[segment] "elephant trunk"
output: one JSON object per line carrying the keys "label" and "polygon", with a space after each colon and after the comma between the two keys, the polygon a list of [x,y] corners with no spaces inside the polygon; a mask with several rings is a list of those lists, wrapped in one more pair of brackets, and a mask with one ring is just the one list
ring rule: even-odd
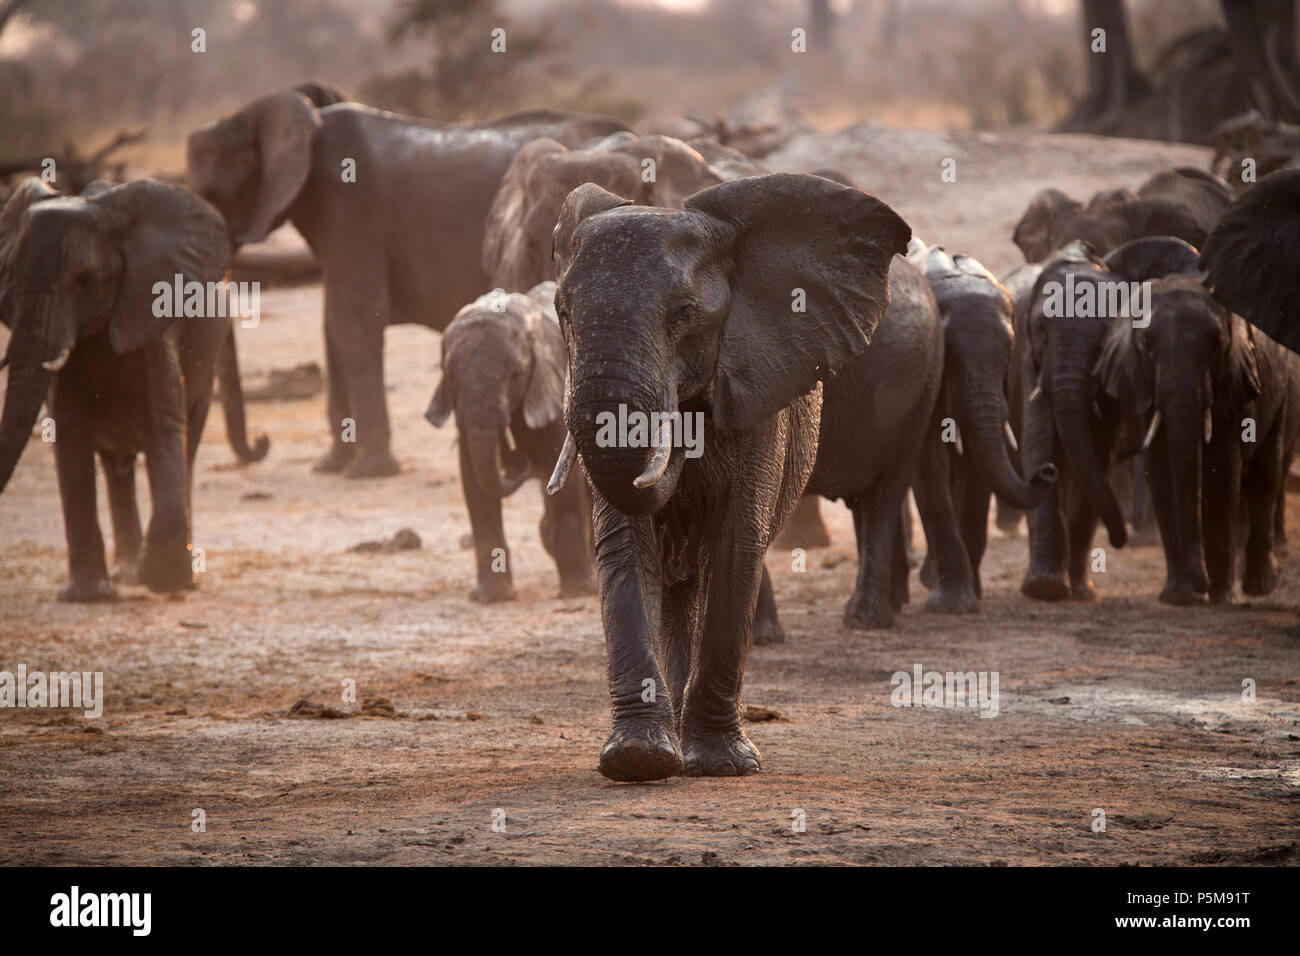
{"label": "elephant trunk", "polygon": [[8,346],[9,377],[0,424],[0,493],[4,490],[30,437],[46,395],[48,372],[42,367],[46,322],[43,314],[37,322],[18,320]]}
{"label": "elephant trunk", "polygon": [[249,445],[246,429],[245,407],[235,341],[233,323],[228,329],[217,363],[220,386],[220,394],[226,425],[227,438],[233,451],[242,462],[249,463],[259,461],[265,457],[269,448],[269,438],[265,435],[259,435],[255,447]]}
{"label": "elephant trunk", "polygon": [[584,375],[581,366],[575,372],[572,397],[566,412],[567,423],[592,484],[617,510],[629,515],[647,515],[658,511],[672,495],[682,466],[682,456],[672,454],[672,434],[662,415],[679,411],[676,387],[671,374],[647,388],[644,368],[635,380],[606,375]]}
{"label": "elephant trunk", "polygon": [[1204,407],[1198,390],[1192,389],[1170,400],[1162,415],[1161,431],[1170,466],[1177,546],[1194,589],[1201,592],[1208,590],[1208,576],[1204,559],[1202,531],[1202,445],[1204,438]]}
{"label": "elephant trunk", "polygon": [[1026,482],[1020,475],[1009,456],[1005,435],[1010,423],[1006,398],[999,389],[972,389],[968,390],[968,438],[978,466],[994,492],[1013,507],[1028,511],[1041,504],[1050,494],[1058,476],[1056,466],[1048,462],[1040,465]]}
{"label": "elephant trunk", "polygon": [[528,478],[531,470],[527,459],[520,456],[508,473],[504,467],[501,452],[502,432],[491,428],[475,427],[462,432],[462,440],[466,442],[470,460],[477,483],[484,492],[496,498],[504,498],[514,493]]}
{"label": "elephant trunk", "polygon": [[1092,409],[1094,397],[1090,371],[1091,362],[1084,343],[1075,343],[1070,355],[1056,357],[1051,371],[1052,407],[1053,419],[1068,461],[1084,492],[1106,527],[1112,547],[1121,548],[1127,543],[1127,525],[1122,509],[1107,480],[1102,454],[1094,442]]}

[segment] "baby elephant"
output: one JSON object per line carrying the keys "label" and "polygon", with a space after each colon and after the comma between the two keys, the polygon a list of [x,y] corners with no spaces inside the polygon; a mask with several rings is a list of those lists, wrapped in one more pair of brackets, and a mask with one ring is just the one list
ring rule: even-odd
{"label": "baby elephant", "polygon": [[[462,484],[472,527],[476,557],[477,583],[469,597],[487,603],[515,598],[503,527],[501,502],[529,478],[538,476],[544,483],[565,441],[566,429],[561,416],[567,358],[565,344],[554,312],[555,283],[543,282],[525,294],[493,291],[461,309],[442,337],[442,378],[424,415],[437,428],[456,411]],[[544,498],[544,513],[540,528],[542,544],[557,563],[561,598],[596,592],[591,541],[591,501],[584,483],[574,482],[558,495]]]}

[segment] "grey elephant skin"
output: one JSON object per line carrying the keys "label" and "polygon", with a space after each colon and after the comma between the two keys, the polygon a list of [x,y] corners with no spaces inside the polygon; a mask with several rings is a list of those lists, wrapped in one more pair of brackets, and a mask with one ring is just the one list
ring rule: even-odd
{"label": "grey elephant skin", "polygon": [[[473,533],[477,581],[469,597],[484,603],[514,599],[512,567],[502,520],[502,501],[530,478],[548,479],[565,441],[566,430],[562,415],[567,354],[554,311],[554,282],[545,282],[525,293],[491,292],[462,309],[442,336],[442,376],[424,415],[433,426],[441,428],[454,412],[456,420],[462,485]],[[553,496],[544,496],[544,512],[540,527],[541,542],[557,564],[561,598],[592,593],[596,590],[591,541],[591,500],[584,483],[574,481]]]}
{"label": "grey elephant skin", "polygon": [[[1018,510],[1034,509],[1047,500],[1059,474],[1051,461],[1039,465],[1027,481],[1021,476],[1017,459],[1019,443],[1012,421],[1010,393],[1015,376],[1016,335],[1012,299],[1007,289],[975,259],[959,253],[951,256],[942,246],[926,247],[915,239],[908,258],[920,264],[938,302],[944,333],[944,380],[923,472],[918,478],[918,504],[927,499],[931,510],[940,510],[945,524],[957,524],[963,549],[950,554],[937,547],[945,538],[931,541],[922,573],[923,584],[940,581],[959,594],[982,595],[980,568],[986,547],[989,504],[992,492]],[[947,474],[947,486],[928,487],[935,478]],[[943,440],[947,430],[958,440]]]}
{"label": "grey elephant skin", "polygon": [[286,88],[257,98],[237,113],[192,132],[187,143],[187,172],[191,187],[223,213],[233,245],[259,241],[288,219],[311,246],[323,273],[330,450],[314,464],[317,470],[358,478],[396,474],[399,467],[390,450],[390,430],[384,394],[383,331],[390,324],[413,323],[443,330],[460,307],[490,287],[480,261],[486,216],[497,188],[514,154],[530,140],[545,136],[573,146],[625,129],[610,119],[544,111],[520,113],[477,124],[438,123],[399,116],[345,101],[318,109],[304,93]]}
{"label": "grey elephant skin", "polygon": [[1239,570],[1242,589],[1249,596],[1265,596],[1275,588],[1278,576],[1274,547],[1285,540],[1285,481],[1300,430],[1300,359],[1212,299],[1197,269],[1198,250],[1176,239],[1164,238],[1135,241],[1107,256],[1108,268],[1132,281],[1150,281],[1152,299],[1149,325],[1115,322],[1096,367],[1099,388],[1114,399],[1136,409],[1145,426],[1144,457],[1165,552],[1167,575],[1159,600],[1169,604],[1222,603],[1236,600],[1239,546],[1244,546],[1244,567]]}
{"label": "grey elephant skin", "polygon": [[[220,316],[174,319],[155,312],[155,283],[173,284],[174,277],[205,283],[221,279],[228,259],[225,226],[216,210],[184,189],[145,179],[83,197],[61,197],[31,178],[11,197],[0,216],[0,318],[12,329],[7,356],[9,379],[0,427],[0,490],[7,484],[46,399],[54,425],[54,451],[68,547],[68,580],[58,594],[63,601],[97,601],[113,597],[97,515],[94,460],[97,452],[104,468],[114,526],[117,573],[161,592],[193,588],[190,512],[191,469],[210,402],[214,369],[231,320]],[[134,459],[144,452],[153,510],[147,534],[142,537],[135,498]]]}
{"label": "grey elephant skin", "polygon": [[1014,229],[1013,240],[1029,262],[1042,262],[1054,251],[1074,240],[1084,240],[1099,254],[1104,255],[1127,241],[1140,237],[1173,236],[1200,247],[1234,197],[1227,183],[1210,173],[1194,168],[1182,167],[1155,174],[1136,190],[1118,189],[1096,193],[1086,205],[1053,188],[1038,193]]}
{"label": "grey elephant skin", "polygon": [[[557,487],[579,456],[594,493],[593,530],[609,665],[613,729],[601,752],[598,769],[613,780],[645,780],[687,775],[741,775],[758,771],[761,757],[740,726],[740,695],[765,550],[795,506],[814,469],[822,403],[821,378],[863,351],[886,306],[891,258],[905,251],[910,229],[884,202],[813,175],[778,174],[736,180],[695,193],[681,210],[637,206],[591,183],[568,196],[554,234],[559,278],[556,304],[570,357],[564,416],[570,433],[551,485]],[[704,423],[702,454],[690,458],[661,427],[655,442],[603,442],[599,422],[621,406],[633,412],[697,414]],[[794,290],[804,290],[807,312],[792,311]]]}
{"label": "grey elephant skin", "polygon": [[1072,308],[1059,315],[1045,292],[1087,288],[1094,302],[1110,302],[1109,288],[1126,280],[1112,272],[1081,243],[1072,243],[1050,257],[1035,281],[1026,326],[1027,368],[1021,441],[1022,469],[1030,475],[1051,461],[1061,476],[1044,502],[1029,511],[1029,564],[1020,588],[1027,597],[1048,600],[1095,598],[1096,590],[1091,578],[1091,547],[1098,520],[1105,524],[1112,547],[1121,548],[1128,542],[1127,520],[1106,475],[1118,452],[1131,451],[1120,443],[1121,436],[1134,434],[1136,410],[1112,397],[1099,387],[1093,372],[1114,321],[1132,323],[1128,315],[1075,315]]}
{"label": "grey elephant skin", "polygon": [[571,149],[551,138],[537,139],[520,149],[502,179],[489,212],[483,246],[483,269],[489,277],[489,287],[521,292],[556,276],[552,253],[553,233],[561,206],[571,190],[590,182],[637,204],[679,208],[689,195],[720,182],[764,172],[756,164],[732,159],[725,172],[714,168],[696,148],[672,137],[618,133],[583,149]]}

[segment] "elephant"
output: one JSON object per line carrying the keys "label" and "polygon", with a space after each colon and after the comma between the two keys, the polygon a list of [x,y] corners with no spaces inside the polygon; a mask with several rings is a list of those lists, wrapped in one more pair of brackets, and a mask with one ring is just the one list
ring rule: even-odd
{"label": "elephant", "polygon": [[[12,330],[6,356],[9,378],[0,425],[0,492],[6,486],[31,434],[43,400],[47,399],[68,548],[68,579],[59,592],[60,600],[86,602],[114,597],[97,517],[94,460],[97,453],[104,469],[112,513],[117,577],[141,582],[158,593],[193,588],[190,492],[192,466],[210,403],[213,374],[231,320],[204,307],[178,322],[182,304],[160,309],[160,294],[168,295],[175,281],[214,284],[223,277],[228,255],[224,222],[214,208],[184,189],[148,179],[63,198],[33,177],[17,190],[0,213],[0,317]],[[143,542],[135,500],[134,458],[142,450],[145,455],[153,514]]]}
{"label": "elephant", "polygon": [[949,474],[949,487],[925,493],[936,497],[945,514],[954,513],[965,553],[944,555],[931,546],[922,575],[923,583],[932,584],[937,576],[950,578],[953,588],[983,596],[979,570],[986,546],[990,495],[996,491],[1002,500],[1021,510],[1033,509],[1046,501],[1058,476],[1054,463],[1041,463],[1026,482],[1012,456],[1019,446],[1011,421],[1010,386],[1014,377],[1015,335],[1012,296],[977,260],[962,254],[951,255],[941,246],[928,247],[914,238],[908,258],[920,266],[935,295],[943,324],[944,347],[943,384],[936,414],[939,426],[932,430],[926,470]]}
{"label": "elephant", "polygon": [[318,471],[359,478],[395,475],[400,467],[390,451],[390,432],[384,392],[383,333],[387,324],[417,323],[441,331],[463,304],[490,288],[480,262],[485,222],[496,190],[515,153],[530,140],[547,136],[572,147],[626,128],[610,119],[544,111],[517,113],[484,123],[456,124],[418,120],[343,101],[318,109],[305,93],[286,88],[260,96],[236,113],[192,132],[187,140],[187,176],[192,189],[223,213],[232,245],[260,241],[283,222],[290,221],[304,237],[321,266],[325,294],[324,319],[331,447],[313,466]]}
{"label": "elephant", "polygon": [[[561,417],[567,354],[554,311],[554,282],[544,282],[525,294],[493,292],[462,308],[442,335],[442,376],[425,413],[426,420],[440,429],[454,411],[458,430],[461,479],[474,539],[477,580],[470,599],[487,603],[515,598],[500,502],[532,476],[546,482],[563,445],[566,431]],[[563,598],[596,592],[591,543],[591,500],[584,486],[576,481],[554,496],[544,496],[544,514],[540,528],[542,543],[557,564]]]}
{"label": "elephant", "polygon": [[1268,595],[1276,586],[1275,533],[1285,528],[1285,478],[1300,430],[1300,359],[1214,301],[1201,280],[1197,250],[1174,238],[1151,238],[1127,244],[1106,259],[1109,269],[1129,280],[1151,282],[1149,323],[1114,322],[1095,369],[1098,388],[1113,399],[1136,409],[1146,427],[1143,452],[1166,558],[1166,582],[1158,598],[1168,604],[1229,603],[1236,600],[1236,566],[1242,510],[1246,513],[1245,562],[1241,589],[1250,596]]}
{"label": "elephant", "polygon": [[[583,149],[571,150],[551,138],[536,139],[517,152],[501,181],[488,215],[483,244],[483,268],[489,279],[489,287],[519,292],[556,277],[552,255],[552,235],[562,203],[572,189],[589,181],[638,204],[679,208],[690,194],[729,179],[716,170],[693,148],[679,140],[660,135],[639,136],[621,132]],[[751,163],[747,176],[760,171]]]}
{"label": "elephant", "polygon": [[1212,174],[1195,168],[1182,167],[1153,174],[1135,193],[1124,188],[1095,194],[1086,206],[1057,189],[1046,189],[1038,193],[1014,229],[1013,240],[1029,262],[1040,262],[1072,240],[1085,240],[1102,256],[1131,238],[1172,235],[1199,247],[1204,241],[1234,197],[1228,184]]}
{"label": "elephant", "polygon": [[[1097,593],[1090,577],[1090,550],[1098,519],[1105,524],[1112,547],[1122,548],[1128,541],[1127,521],[1120,504],[1106,477],[1116,455],[1138,450],[1120,443],[1121,435],[1132,435],[1134,412],[1097,387],[1093,371],[1113,322],[1132,323],[1128,313],[1111,307],[1112,295],[1125,281],[1080,243],[1071,243],[1049,258],[1035,282],[1026,323],[1030,369],[1027,381],[1034,383],[1025,396],[1021,442],[1022,468],[1031,475],[1049,461],[1055,464],[1060,478],[1045,501],[1029,511],[1029,563],[1021,587],[1022,594],[1039,600],[1094,599]],[[1073,290],[1075,296],[1062,308],[1063,290]]]}
{"label": "elephant", "polygon": [[759,771],[762,756],[741,727],[740,697],[766,549],[803,494],[816,462],[825,377],[864,350],[888,303],[890,260],[905,251],[911,229],[877,198],[816,176],[782,173],[738,179],[697,192],[679,209],[639,206],[590,183],[567,196],[555,230],[557,310],[569,358],[564,408],[567,437],[548,490],[559,490],[579,459],[593,492],[593,527],[614,725],[599,757],[599,772],[614,780],[650,780],[685,775],[743,775]]}

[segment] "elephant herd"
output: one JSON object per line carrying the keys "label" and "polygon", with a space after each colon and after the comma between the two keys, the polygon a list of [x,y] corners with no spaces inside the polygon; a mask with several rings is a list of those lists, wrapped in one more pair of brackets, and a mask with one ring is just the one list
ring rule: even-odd
{"label": "elephant herd", "polygon": [[[1086,205],[1050,188],[1034,198],[1013,236],[1028,261],[999,280],[969,255],[922,242],[892,208],[833,172],[777,173],[718,143],[638,134],[616,120],[539,110],[474,124],[427,122],[367,108],[318,83],[270,93],[189,136],[187,189],[148,180],[62,197],[32,179],[0,212],[0,317],[10,329],[9,381],[0,428],[0,491],[8,481],[45,401],[59,430],[54,449],[70,559],[62,600],[111,598],[114,578],[165,591],[189,587],[190,469],[218,370],[232,446],[249,460],[266,452],[246,441],[230,318],[205,314],[174,321],[156,307],[158,282],[220,280],[233,251],[290,221],[310,244],[323,272],[329,442],[315,470],[366,479],[396,473],[384,394],[383,328],[413,322],[441,330],[441,375],[424,416],[436,428],[455,418],[462,483],[473,534],[478,602],[514,598],[501,502],[532,477],[546,486],[540,538],[557,565],[561,595],[600,593],[614,727],[599,756],[599,770],[613,780],[755,773],[762,758],[741,727],[740,696],[750,644],[784,639],[764,556],[794,514],[794,538],[817,531],[816,496],[843,500],[852,512],[860,563],[843,615],[848,627],[887,628],[908,598],[911,490],[929,547],[921,572],[930,612],[977,611],[991,500],[1028,515],[1027,597],[1089,599],[1097,522],[1117,549],[1127,543],[1131,514],[1110,482],[1112,464],[1138,455],[1168,564],[1162,601],[1183,604],[1270,592],[1284,533],[1284,484],[1300,426],[1300,360],[1214,300],[1197,253],[1233,199],[1227,185],[1199,169],[1164,170],[1137,189],[1098,193]],[[95,454],[107,475],[117,563],[109,575],[95,510]],[[144,451],[155,512],[143,536],[134,498],[134,461]]]}

